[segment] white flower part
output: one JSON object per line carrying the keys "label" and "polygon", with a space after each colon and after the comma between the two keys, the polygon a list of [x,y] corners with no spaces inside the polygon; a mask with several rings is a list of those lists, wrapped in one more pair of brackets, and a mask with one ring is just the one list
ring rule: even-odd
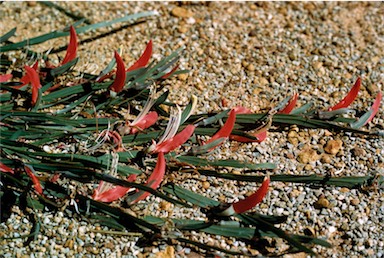
{"label": "white flower part", "polygon": [[116,98],[117,94],[117,92],[110,90],[110,97],[112,98]]}
{"label": "white flower part", "polygon": [[149,96],[147,101],[142,110],[139,114],[133,121],[129,123],[129,126],[134,126],[139,122],[141,121],[144,116],[148,114],[149,111],[156,101],[155,97],[156,93],[155,89],[151,88],[151,92]]}
{"label": "white flower part", "polygon": [[103,130],[98,136],[95,140],[96,144],[95,145],[91,147],[87,147],[87,148],[89,152],[93,152],[100,148],[105,142],[106,141],[107,141],[109,137],[108,134],[108,130],[109,132],[111,127],[110,122],[108,122],[108,128]]}
{"label": "white flower part", "polygon": [[177,112],[174,114],[172,114],[167,125],[166,129],[164,133],[160,139],[158,143],[159,144],[169,139],[173,138],[176,134],[178,130],[180,125],[181,117],[182,112],[179,106],[175,106],[177,107]]}
{"label": "white flower part", "polygon": [[[113,152],[111,153],[112,157],[112,162],[109,175],[114,176],[118,175],[117,174],[117,168],[118,164],[119,156],[117,153]],[[100,194],[114,187],[115,186],[111,183],[103,181],[100,181],[98,191],[99,195]]]}
{"label": "white flower part", "polygon": [[216,215],[228,217],[233,215],[237,213],[235,211],[233,205],[230,205],[228,208],[221,212]]}

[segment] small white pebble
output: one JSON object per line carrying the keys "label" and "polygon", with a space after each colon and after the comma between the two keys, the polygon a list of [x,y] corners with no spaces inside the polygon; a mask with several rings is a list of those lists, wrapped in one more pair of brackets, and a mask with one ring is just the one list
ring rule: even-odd
{"label": "small white pebble", "polygon": [[43,148],[44,151],[48,153],[51,153],[52,152],[51,148],[47,145],[44,145]]}
{"label": "small white pebble", "polygon": [[332,226],[330,226],[328,230],[331,234],[335,232],[337,230],[336,227]]}

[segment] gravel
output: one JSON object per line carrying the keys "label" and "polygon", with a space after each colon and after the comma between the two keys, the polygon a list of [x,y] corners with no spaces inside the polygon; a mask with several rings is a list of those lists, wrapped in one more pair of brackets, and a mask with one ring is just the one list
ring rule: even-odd
{"label": "gravel", "polygon": [[[382,2],[307,2],[262,2],[258,3],[246,2],[157,2],[57,2],[64,9],[84,16],[94,23],[141,11],[156,10],[159,15],[133,27],[128,27],[116,34],[82,44],[79,48],[81,58],[77,68],[91,72],[102,70],[113,56],[113,51],[120,46],[124,47],[124,61],[129,65],[139,56],[150,38],[154,42],[154,58],[161,58],[181,46],[185,47],[181,63],[181,69],[191,69],[190,73],[169,80],[166,87],[170,89],[170,99],[180,104],[186,104],[191,94],[198,96],[198,112],[205,112],[241,105],[257,112],[267,109],[295,91],[299,93],[299,106],[311,101],[325,110],[343,97],[358,77],[362,77],[362,89],[352,107],[358,110],[368,110],[379,89],[383,92],[384,72],[384,10]],[[359,190],[336,187],[312,188],[297,184],[273,182],[265,200],[257,209],[262,214],[288,215],[288,223],[281,225],[285,230],[325,238],[333,244],[333,248],[313,248],[323,257],[384,257],[384,197],[382,188]],[[384,175],[384,139],[333,133],[326,130],[308,130],[292,127],[280,132],[271,132],[266,140],[260,144],[225,143],[211,158],[229,157],[256,162],[274,162],[279,166],[273,173],[309,174],[347,176]],[[150,258],[171,253],[179,257],[193,255],[193,250],[179,246],[160,245],[153,250],[141,249],[134,245],[139,236],[133,234],[117,235],[106,233],[110,229],[83,221],[73,213],[38,214],[44,225],[36,240],[24,248],[22,239],[0,240],[1,247],[0,254],[4,257],[142,257],[146,251]],[[15,42],[61,28],[74,22],[62,13],[37,2],[3,2],[0,6],[0,35],[17,26]],[[205,177],[212,187],[202,187],[202,177],[175,175],[180,177],[180,185],[221,201],[233,201],[254,190],[257,184],[249,183],[234,184],[228,180]],[[171,205],[162,204],[161,200],[152,196],[148,200],[148,206],[145,212],[175,218],[200,218],[200,211],[191,212]],[[26,216],[15,206],[13,215],[5,222],[0,224],[0,236],[10,237],[24,234],[31,229]],[[245,251],[246,244],[233,240],[191,231],[191,239]],[[64,45],[66,39],[56,39],[30,49],[46,50]],[[367,129],[383,130],[383,107]],[[94,32],[79,36],[81,40],[91,37]],[[277,249],[284,249],[283,242]],[[136,206],[138,211],[144,206]],[[329,147],[328,142],[336,143]]]}

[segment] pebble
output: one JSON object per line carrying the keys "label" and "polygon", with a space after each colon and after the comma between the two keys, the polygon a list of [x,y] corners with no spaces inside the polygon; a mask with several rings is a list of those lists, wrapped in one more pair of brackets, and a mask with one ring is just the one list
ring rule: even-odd
{"label": "pebble", "polygon": [[351,204],[352,205],[356,206],[360,204],[360,200],[356,198],[353,198],[353,200],[352,198],[350,202]]}
{"label": "pebble", "polygon": [[341,149],[343,144],[343,142],[339,139],[335,140],[329,140],[324,148],[325,152],[332,155],[336,155]]}
{"label": "pebble", "polygon": [[313,149],[309,146],[307,146],[298,154],[297,159],[300,163],[306,164],[308,163],[317,161],[319,159],[319,155],[317,154],[316,150]]}
{"label": "pebble", "polygon": [[204,181],[203,183],[202,181],[202,185],[203,189],[209,189],[210,187],[210,183],[208,181]]}
{"label": "pebble", "polygon": [[360,158],[366,156],[367,153],[366,152],[363,148],[357,147],[355,147],[352,151],[353,156]]}
{"label": "pebble", "polygon": [[187,18],[189,18],[193,16],[194,14],[193,12],[185,8],[180,7],[176,7],[172,9],[171,14],[176,17]]}
{"label": "pebble", "polygon": [[314,207],[317,209],[328,208],[329,206],[329,202],[326,198],[322,196],[323,197],[321,197],[315,202]]}
{"label": "pebble", "polygon": [[180,81],[184,81],[188,78],[188,74],[186,73],[184,74],[180,74],[178,75],[178,79],[182,80]]}

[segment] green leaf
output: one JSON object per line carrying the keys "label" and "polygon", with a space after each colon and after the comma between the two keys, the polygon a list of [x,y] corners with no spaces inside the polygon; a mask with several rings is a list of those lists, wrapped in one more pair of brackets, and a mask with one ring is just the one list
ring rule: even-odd
{"label": "green leaf", "polygon": [[211,199],[183,188],[173,184],[169,184],[161,188],[163,190],[168,193],[177,197],[182,200],[184,200],[198,206],[204,208],[217,206],[221,203],[219,202]]}
{"label": "green leaf", "polygon": [[350,124],[351,128],[357,129],[365,125],[366,122],[370,117],[373,112],[373,110],[371,109],[365,113],[356,121]]}
{"label": "green leaf", "polygon": [[108,227],[114,229],[119,230],[121,231],[125,229],[125,227],[119,223],[116,219],[109,217],[107,217],[104,215],[91,214],[90,217],[90,219],[93,219],[100,223],[100,224]]}
{"label": "green leaf", "polygon": [[5,42],[6,41],[10,38],[14,36],[16,32],[17,27],[15,27],[13,28],[9,31],[0,37],[0,44]]}
{"label": "green leaf", "polygon": [[298,115],[306,113],[314,104],[313,102],[309,102],[302,106],[291,111],[290,114],[294,115]]}

